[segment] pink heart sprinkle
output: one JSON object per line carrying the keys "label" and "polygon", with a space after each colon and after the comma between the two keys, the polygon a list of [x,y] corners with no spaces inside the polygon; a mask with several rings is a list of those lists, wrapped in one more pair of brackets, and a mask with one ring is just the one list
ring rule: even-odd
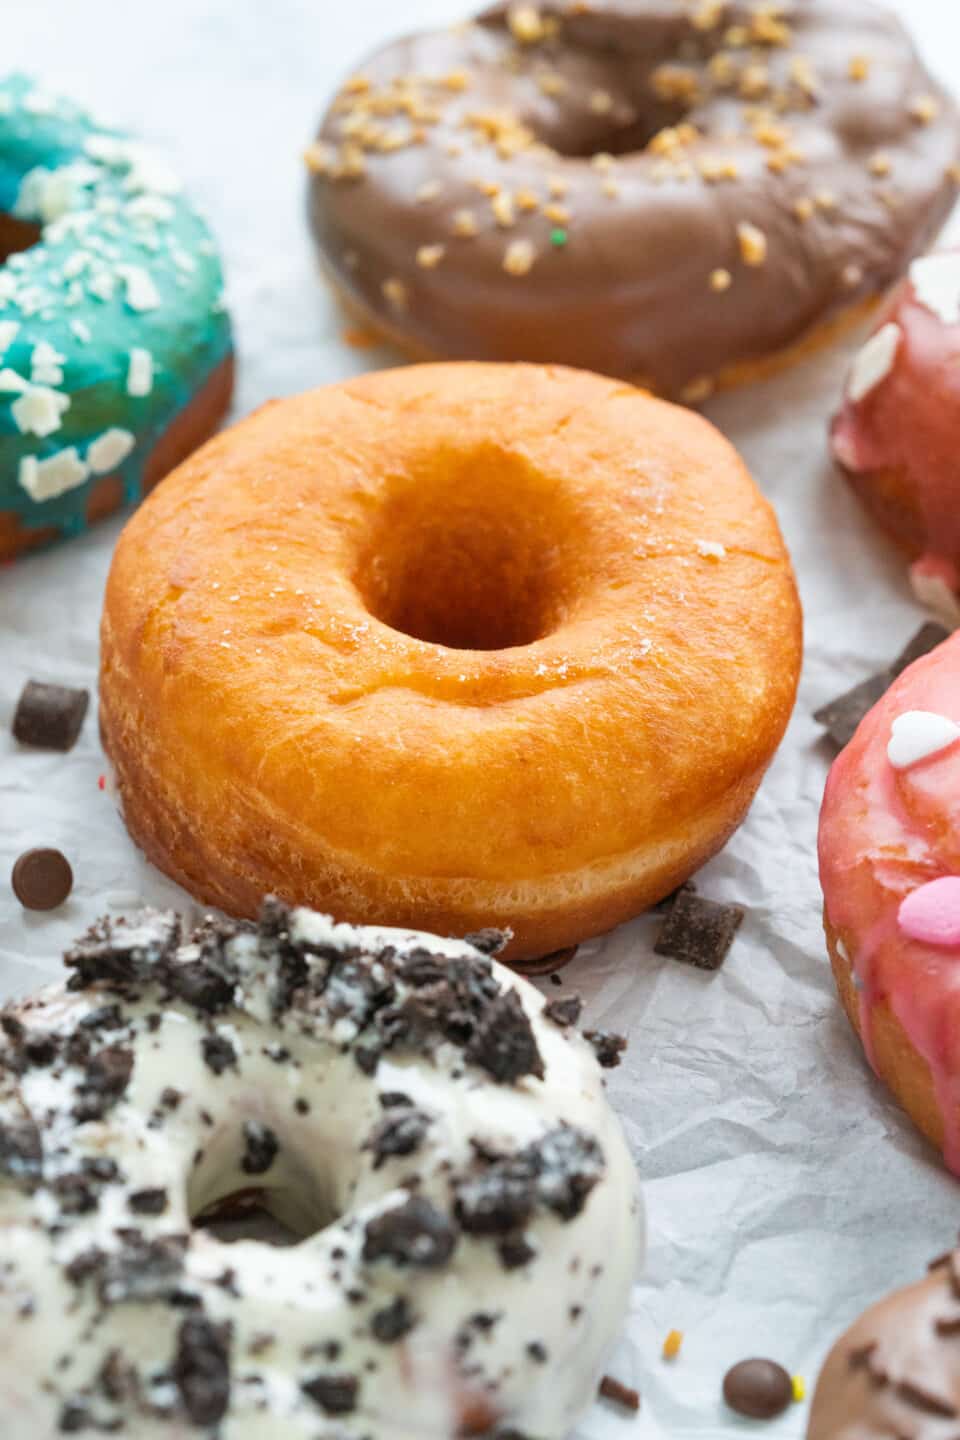
{"label": "pink heart sprinkle", "polygon": [[898,920],[901,931],[909,937],[926,944],[943,947],[960,947],[960,876],[946,876],[925,884],[904,899],[899,909]]}

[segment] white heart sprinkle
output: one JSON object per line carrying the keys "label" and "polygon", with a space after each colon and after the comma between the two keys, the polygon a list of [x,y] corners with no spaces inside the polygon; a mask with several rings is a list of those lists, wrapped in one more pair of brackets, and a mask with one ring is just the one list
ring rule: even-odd
{"label": "white heart sprinkle", "polygon": [[908,711],[896,717],[892,724],[890,740],[887,749],[888,759],[895,769],[905,769],[947,748],[960,739],[960,726],[948,718],[936,713],[924,711]]}
{"label": "white heart sprinkle", "polygon": [[902,336],[899,326],[891,322],[882,327],[865,344],[853,361],[847,384],[847,396],[852,403],[858,404],[879,385],[892,371]]}

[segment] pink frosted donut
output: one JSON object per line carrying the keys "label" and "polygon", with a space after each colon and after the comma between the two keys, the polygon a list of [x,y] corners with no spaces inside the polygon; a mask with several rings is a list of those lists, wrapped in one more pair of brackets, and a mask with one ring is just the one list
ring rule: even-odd
{"label": "pink frosted donut", "polygon": [[855,358],[848,375],[843,404],[832,428],[832,452],[858,494],[882,527],[912,556],[911,579],[918,597],[953,625],[960,624],[960,475],[957,462],[957,430],[960,419],[960,251],[945,251],[916,260],[882,312],[877,328]]}
{"label": "pink frosted donut", "polygon": [[819,854],[828,947],[841,998],[872,1065],[923,1132],[942,1150],[948,1167],[960,1174],[960,635],[956,635],[906,670],[863,720],[850,744],[838,757],[828,779],[820,820]]}

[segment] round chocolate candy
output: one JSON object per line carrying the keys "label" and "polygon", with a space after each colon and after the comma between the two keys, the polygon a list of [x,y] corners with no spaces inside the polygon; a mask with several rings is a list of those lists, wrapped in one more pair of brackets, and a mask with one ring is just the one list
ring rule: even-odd
{"label": "round chocolate candy", "polygon": [[14,892],[23,907],[30,910],[45,911],[57,908],[68,898],[73,886],[73,874],[69,862],[60,851],[52,848],[34,848],[22,854],[14,864],[11,881]]}
{"label": "round chocolate candy", "polygon": [[790,1375],[781,1365],[767,1359],[753,1358],[738,1363],[727,1372],[723,1384],[724,1399],[729,1407],[743,1416],[758,1419],[771,1419],[781,1414],[791,1403],[793,1396],[793,1383]]}

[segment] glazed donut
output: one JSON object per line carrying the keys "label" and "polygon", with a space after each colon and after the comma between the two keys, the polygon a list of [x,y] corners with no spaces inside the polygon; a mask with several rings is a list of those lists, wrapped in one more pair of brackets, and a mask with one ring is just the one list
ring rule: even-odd
{"label": "glazed donut", "polygon": [[232,347],[229,321],[223,304],[221,266],[206,226],[181,194],[178,180],[145,146],[99,126],[73,102],[50,96],[21,75],[0,82],[0,261],[0,393],[0,561],[75,532],[124,503],[136,500],[214,430],[229,404],[232,387]]}
{"label": "glazed donut", "polygon": [[848,378],[844,403],[832,429],[832,450],[856,492],[886,532],[913,557],[910,575],[917,596],[953,626],[960,624],[960,495],[952,462],[955,422],[960,412],[960,381],[956,378],[960,356],[960,253],[947,251],[917,259],[888,304],[875,331],[855,359]]}
{"label": "glazed donut", "polygon": [[[403,931],[353,930],[317,914],[269,904],[258,927],[209,922],[182,944],[175,915],[151,913],[129,924],[102,922],[65,957],[72,979],[3,1014],[0,1083],[0,1220],[4,1236],[0,1294],[5,1436],[17,1440],[84,1431],[171,1440],[202,1433],[219,1439],[450,1440],[455,1436],[563,1438],[595,1395],[600,1366],[624,1319],[642,1234],[638,1181],[619,1126],[605,1098],[597,1057],[573,1031],[579,1008],[574,996],[551,1004],[472,945]],[[301,1240],[293,1249],[249,1241],[227,1245],[190,1221],[228,1196],[250,1191]],[[487,949],[501,937],[476,937]]]}
{"label": "glazed donut", "polygon": [[439,357],[560,362],[626,377],[670,396],[701,399],[716,385],[753,378],[850,322],[935,234],[955,200],[960,140],[956,107],[927,73],[896,17],[863,0],[786,0],[775,4],[719,0],[553,0],[495,5],[471,24],[396,42],[366,60],[336,97],[308,154],[310,216],[324,266],[336,286],[367,323],[419,358]]}
{"label": "glazed donut", "polygon": [[960,1356],[955,1338],[960,1331],[960,1250],[933,1266],[927,1278],[885,1298],[860,1317],[833,1349],[820,1376],[811,1410],[807,1440],[889,1440],[893,1437],[920,1437],[924,1440],[955,1440],[960,1419]]}
{"label": "glazed donut", "polygon": [[196,454],[132,518],[115,551],[103,614],[100,718],[127,825],[150,859],[199,898],[237,915],[252,915],[268,892],[356,921],[405,924],[452,935],[509,922],[512,958],[545,955],[607,929],[664,896],[719,848],[742,819],[792,711],[800,656],[800,615],[791,568],[775,519],[734,451],[706,421],[611,380],[564,370],[463,364],[414,367],[375,374],[268,406]]}
{"label": "glazed donut", "polygon": [[873,1066],[921,1130],[942,1150],[949,1168],[960,1174],[960,1051],[955,1040],[960,1033],[960,877],[957,804],[960,746],[960,637],[952,637],[906,670],[864,719],[849,746],[838,757],[828,779],[820,821],[819,854],[829,952],[843,1004]]}

